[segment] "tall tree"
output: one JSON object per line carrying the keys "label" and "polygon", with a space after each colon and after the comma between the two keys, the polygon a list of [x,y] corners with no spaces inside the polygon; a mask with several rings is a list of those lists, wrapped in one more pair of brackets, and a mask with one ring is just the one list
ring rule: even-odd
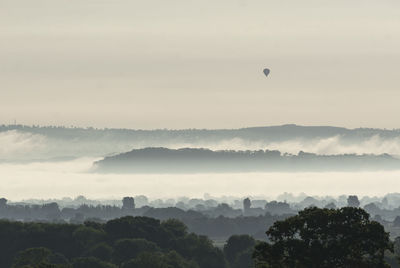
{"label": "tall tree", "polygon": [[384,254],[385,250],[393,251],[393,246],[389,239],[389,235],[378,222],[370,221],[369,216],[362,208],[347,207],[339,209],[321,209],[313,207],[299,212],[299,214],[282,221],[278,221],[266,232],[270,242],[257,245],[253,256],[257,267],[305,267],[309,268],[348,267],[372,268],[389,267],[384,260]]}

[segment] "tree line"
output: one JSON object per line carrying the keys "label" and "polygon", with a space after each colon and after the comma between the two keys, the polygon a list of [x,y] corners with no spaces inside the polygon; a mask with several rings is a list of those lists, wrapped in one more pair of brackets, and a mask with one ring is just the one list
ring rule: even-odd
{"label": "tree line", "polygon": [[102,223],[87,221],[83,224],[27,223],[0,220],[0,267],[27,268],[45,267],[52,268],[111,268],[115,267],[130,268],[241,268],[249,267],[262,268],[296,268],[309,267],[313,268],[346,267],[374,268],[399,267],[400,237],[390,242],[389,235],[379,223],[370,219],[369,214],[361,208],[349,207],[334,209],[310,207],[302,210],[298,214],[276,222],[267,230],[265,239],[258,241],[247,235],[235,235],[230,237],[222,248],[215,247],[211,240],[206,237],[188,232],[187,226],[176,219],[161,221],[153,218],[127,216]]}

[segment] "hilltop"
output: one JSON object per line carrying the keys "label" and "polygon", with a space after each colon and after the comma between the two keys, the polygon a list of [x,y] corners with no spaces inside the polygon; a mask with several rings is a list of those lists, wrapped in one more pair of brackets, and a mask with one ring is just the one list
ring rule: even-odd
{"label": "hilltop", "polygon": [[107,157],[94,163],[94,171],[99,172],[128,173],[155,173],[208,172],[251,172],[274,171],[347,171],[370,170],[389,170],[400,169],[400,160],[386,154],[378,155],[357,155],[353,154],[339,155],[319,155],[310,153],[300,152],[296,155],[288,154],[283,154],[278,151],[263,150],[251,151],[235,151],[231,150],[213,151],[208,149],[186,148],[179,149],[157,148],[146,148],[142,149],[135,149],[129,152]]}

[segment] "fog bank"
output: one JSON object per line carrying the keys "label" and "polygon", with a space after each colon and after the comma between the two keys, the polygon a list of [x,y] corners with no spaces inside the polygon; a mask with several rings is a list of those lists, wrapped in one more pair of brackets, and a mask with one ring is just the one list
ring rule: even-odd
{"label": "fog bank", "polygon": [[0,161],[45,160],[69,157],[101,157],[147,147],[164,147],[173,149],[186,148],[207,148],[213,150],[278,150],[283,153],[296,154],[301,151],[324,155],[359,154],[381,154],[400,155],[400,136],[393,134],[384,136],[376,134],[372,135],[350,137],[343,135],[324,136],[320,137],[316,134],[310,137],[293,135],[282,140],[261,133],[255,138],[250,135],[243,135],[244,137],[234,137],[234,134],[226,135],[227,137],[208,134],[187,133],[177,134],[173,131],[168,132],[156,131],[148,135],[135,133],[126,135],[103,131],[88,133],[78,130],[67,129],[57,135],[43,134],[27,131],[14,130],[0,131]]}
{"label": "fog bank", "polygon": [[145,195],[151,198],[175,198],[184,195],[190,197],[202,197],[206,193],[218,197],[229,195],[234,196],[264,196],[273,198],[285,192],[296,194],[305,193],[309,195],[316,195],[320,196],[329,195],[336,196],[344,194],[356,194],[360,196],[382,196],[400,188],[400,171],[374,172],[336,172],[276,173],[197,174],[184,174],[164,175],[160,174],[142,175],[91,174],[87,172],[96,159],[88,158],[84,158],[71,161],[57,162],[38,162],[27,164],[16,164],[4,163],[0,164],[1,183],[0,188],[0,196],[12,200],[19,200],[31,198],[51,198],[74,197],[82,194],[92,199],[111,198],[119,199],[123,196]]}

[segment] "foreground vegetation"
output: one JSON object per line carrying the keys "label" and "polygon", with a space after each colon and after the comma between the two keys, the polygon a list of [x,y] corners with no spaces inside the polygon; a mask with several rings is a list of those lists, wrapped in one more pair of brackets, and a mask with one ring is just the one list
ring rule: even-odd
{"label": "foreground vegetation", "polygon": [[370,220],[369,214],[362,209],[353,207],[346,207],[339,209],[323,209],[312,207],[299,212],[299,214],[274,223],[266,233],[268,239],[264,242],[256,241],[249,235],[235,235],[230,237],[222,249],[215,247],[207,237],[190,233],[182,222],[172,219],[161,221],[153,218],[127,216],[102,223],[87,221],[83,224],[44,223],[32,222],[25,223],[0,220],[0,267],[29,268],[108,268],[116,267],[127,268],[229,268],[242,268],[251,267],[262,268],[277,267],[286,268],[319,267],[364,267],[399,267],[397,261],[400,251],[400,238],[391,243],[388,234],[380,223]]}
{"label": "foreground vegetation", "polygon": [[390,267],[385,258],[385,252],[392,253],[394,249],[389,239],[389,233],[385,232],[383,226],[375,221],[370,221],[369,214],[362,209],[351,207],[345,207],[337,210],[333,209],[321,209],[314,207],[300,211],[298,215],[289,218],[283,221],[276,222],[267,232],[268,237],[271,242],[264,242],[257,245],[254,254],[257,267],[306,267],[310,268],[349,267],[371,268]]}
{"label": "foreground vegetation", "polygon": [[25,223],[5,221],[0,221],[0,249],[2,253],[0,257],[0,267],[83,267],[87,268],[94,267],[121,267],[125,268],[136,267],[147,267],[218,268],[229,267],[222,251],[215,247],[207,237],[188,233],[185,225],[176,220],[169,220],[162,222],[153,218],[129,216],[109,221],[105,224],[90,222],[81,225],[67,224],[33,223]]}

